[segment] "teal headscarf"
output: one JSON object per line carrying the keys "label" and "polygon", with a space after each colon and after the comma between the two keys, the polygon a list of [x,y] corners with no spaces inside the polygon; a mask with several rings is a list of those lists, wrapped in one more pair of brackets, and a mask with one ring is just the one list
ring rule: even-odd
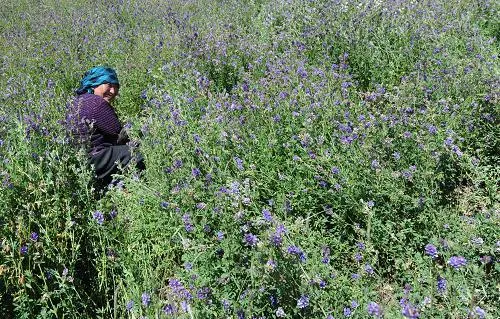
{"label": "teal headscarf", "polygon": [[95,67],[85,73],[83,78],[80,82],[80,86],[76,92],[79,95],[85,93],[93,93],[93,88],[105,83],[115,84],[119,85],[119,83],[116,72],[112,68],[99,66],[100,67]]}

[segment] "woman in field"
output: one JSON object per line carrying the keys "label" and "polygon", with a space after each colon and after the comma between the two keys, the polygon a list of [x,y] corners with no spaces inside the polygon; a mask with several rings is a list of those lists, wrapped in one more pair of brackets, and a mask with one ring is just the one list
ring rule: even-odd
{"label": "woman in field", "polygon": [[[118,166],[127,166],[132,159],[131,151],[128,143],[129,139],[119,120],[115,111],[111,104],[118,94],[120,87],[116,72],[111,68],[101,66],[93,68],[85,73],[76,92],[77,95],[70,107],[67,118],[73,137],[75,137],[78,144],[87,146],[89,162],[94,168],[99,184],[105,186],[112,182],[111,175],[118,172]],[[142,156],[137,155],[135,159],[137,168],[141,170],[145,168]]]}

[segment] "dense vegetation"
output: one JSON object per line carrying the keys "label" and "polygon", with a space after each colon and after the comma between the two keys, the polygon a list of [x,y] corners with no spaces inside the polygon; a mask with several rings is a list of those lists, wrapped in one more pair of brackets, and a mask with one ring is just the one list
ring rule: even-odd
{"label": "dense vegetation", "polygon": [[[484,0],[363,1],[333,0],[223,0],[171,1],[149,0],[94,1],[9,1],[0,8],[0,308],[3,318],[282,318],[500,318],[500,214],[498,202],[499,98],[499,2]],[[116,68],[121,83],[120,96],[114,105],[146,160],[147,169],[142,175],[127,167],[104,194],[97,191],[83,150],[71,145],[65,125],[65,111],[84,72],[97,64]]]}

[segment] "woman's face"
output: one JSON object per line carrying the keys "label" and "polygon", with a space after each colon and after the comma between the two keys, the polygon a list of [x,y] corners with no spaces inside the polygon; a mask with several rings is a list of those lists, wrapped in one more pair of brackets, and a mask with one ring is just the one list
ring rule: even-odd
{"label": "woman's face", "polygon": [[118,94],[119,90],[119,86],[116,84],[104,83],[94,88],[94,95],[96,95],[100,96],[104,99],[109,103],[113,101],[114,99]]}

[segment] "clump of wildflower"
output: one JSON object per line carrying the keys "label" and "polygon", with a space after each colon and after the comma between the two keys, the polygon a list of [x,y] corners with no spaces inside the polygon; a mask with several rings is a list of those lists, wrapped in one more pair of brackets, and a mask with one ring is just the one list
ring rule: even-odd
{"label": "clump of wildflower", "polygon": [[177,312],[177,308],[173,305],[172,304],[168,304],[163,307],[163,312],[167,315],[173,315]]}
{"label": "clump of wildflower", "polygon": [[93,214],[93,219],[100,225],[102,225],[104,221],[104,215],[99,211],[95,211]]}
{"label": "clump of wildflower", "polygon": [[330,248],[328,247],[323,247],[322,250],[322,263],[327,264],[330,262]]}
{"label": "clump of wildflower", "polygon": [[143,305],[147,307],[150,304],[151,300],[150,294],[146,292],[144,292],[141,297],[142,303]]}
{"label": "clump of wildflower", "polygon": [[447,282],[445,278],[440,276],[439,276],[437,280],[437,290],[439,294],[444,294],[446,292],[447,286]]}
{"label": "clump of wildflower", "polygon": [[274,260],[270,259],[269,259],[266,264],[266,267],[270,270],[272,271],[273,270],[276,268],[276,264]]}
{"label": "clump of wildflower", "polygon": [[228,300],[224,299],[221,302],[222,305],[224,310],[227,311],[230,309],[230,302]]}
{"label": "clump of wildflower", "polygon": [[28,246],[26,245],[22,245],[20,249],[20,254],[22,255],[26,255],[28,252]]}
{"label": "clump of wildflower", "polygon": [[370,274],[370,276],[374,274],[374,270],[372,266],[371,265],[367,263],[365,266],[365,271],[369,276]]}
{"label": "clump of wildflower", "polygon": [[474,313],[476,314],[479,319],[484,319],[486,317],[486,313],[483,309],[478,306],[477,305],[474,309]]}
{"label": "clump of wildflower", "polygon": [[191,221],[190,216],[189,214],[184,214],[182,218],[185,228],[186,231],[188,232],[192,232],[194,229],[194,227]]}
{"label": "clump of wildflower", "polygon": [[289,254],[298,256],[301,262],[305,262],[307,258],[305,254],[299,247],[292,245],[287,248],[287,251]]}
{"label": "clump of wildflower", "polygon": [[404,303],[402,310],[402,312],[401,312],[404,317],[412,319],[416,319],[420,317],[420,314],[418,308],[413,305],[412,304],[407,302],[408,303]]}
{"label": "clump of wildflower", "polygon": [[371,316],[378,318],[381,318],[383,313],[381,307],[375,302],[370,302],[367,307],[367,313]]}
{"label": "clump of wildflower", "polygon": [[297,306],[299,309],[303,309],[309,306],[309,297],[306,295],[302,295],[297,301]]}
{"label": "clump of wildflower", "polygon": [[433,245],[431,244],[427,244],[425,247],[425,253],[434,259],[438,257],[438,253],[437,248]]}
{"label": "clump of wildflower", "polygon": [[365,250],[366,247],[364,243],[362,242],[358,242],[357,241],[356,246],[359,250]]}
{"label": "clump of wildflower", "polygon": [[236,165],[239,171],[240,169],[240,171],[244,170],[243,164],[243,160],[237,157],[235,157],[233,158]]}
{"label": "clump of wildflower", "polygon": [[199,177],[201,174],[201,170],[199,168],[195,167],[196,168],[192,168],[191,175],[195,178]]}
{"label": "clump of wildflower", "polygon": [[134,302],[133,300],[129,300],[126,305],[126,309],[129,313],[131,311],[134,306]]}
{"label": "clump of wildflower", "polygon": [[258,241],[258,240],[257,236],[251,233],[246,233],[244,236],[244,241],[247,246],[249,246],[253,247],[257,245]]}
{"label": "clump of wildflower", "polygon": [[285,234],[287,230],[283,224],[281,224],[276,227],[276,231],[270,235],[270,240],[273,245],[278,247],[279,245],[280,247],[283,239],[282,237],[284,233]]}
{"label": "clump of wildflower", "polygon": [[343,311],[344,317],[350,317],[352,315],[352,311],[350,307],[344,307]]}
{"label": "clump of wildflower", "polygon": [[360,262],[363,258],[363,256],[358,252],[357,252],[354,257],[354,259],[358,262]]}
{"label": "clump of wildflower", "polygon": [[38,233],[34,232],[33,231],[30,235],[30,239],[34,242],[36,242],[37,241],[39,237]]}
{"label": "clump of wildflower", "polygon": [[271,213],[268,209],[263,209],[262,214],[263,214],[263,218],[268,222],[272,222],[273,219]]}
{"label": "clump of wildflower", "polygon": [[222,241],[224,238],[224,234],[223,232],[219,230],[216,234],[217,238],[218,241]]}
{"label": "clump of wildflower", "polygon": [[448,264],[451,266],[456,269],[458,269],[462,267],[467,265],[467,260],[462,256],[453,256],[449,259]]}

